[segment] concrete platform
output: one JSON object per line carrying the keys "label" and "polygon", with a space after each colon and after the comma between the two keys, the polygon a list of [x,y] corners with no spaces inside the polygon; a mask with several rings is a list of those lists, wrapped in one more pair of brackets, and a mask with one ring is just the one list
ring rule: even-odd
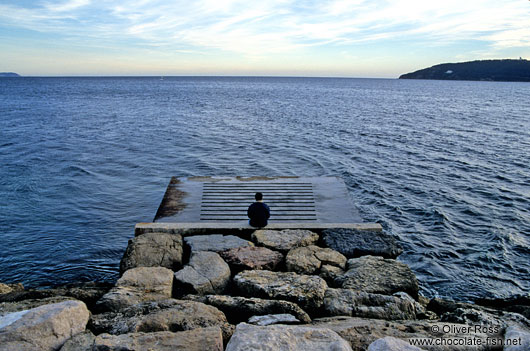
{"label": "concrete platform", "polygon": [[271,207],[270,225],[282,223],[282,226],[296,223],[298,229],[300,224],[361,223],[362,221],[357,211],[351,203],[347,189],[342,179],[335,177],[199,177],[179,178],[173,177],[168,187],[153,222],[160,223],[214,223],[217,228],[223,223],[229,223],[229,227],[245,227],[248,220],[246,212],[249,205],[254,202],[254,194],[262,191],[266,203]]}

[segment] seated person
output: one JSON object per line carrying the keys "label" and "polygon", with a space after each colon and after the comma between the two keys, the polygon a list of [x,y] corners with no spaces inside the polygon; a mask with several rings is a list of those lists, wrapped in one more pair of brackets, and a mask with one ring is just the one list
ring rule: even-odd
{"label": "seated person", "polygon": [[268,205],[263,202],[263,196],[261,192],[257,192],[255,195],[256,202],[250,205],[247,211],[247,214],[249,218],[249,224],[254,227],[263,227],[267,225],[267,221],[270,217],[270,209]]}

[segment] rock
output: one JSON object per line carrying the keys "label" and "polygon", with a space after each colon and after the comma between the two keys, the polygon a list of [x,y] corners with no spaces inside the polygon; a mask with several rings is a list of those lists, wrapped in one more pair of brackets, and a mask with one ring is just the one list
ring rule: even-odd
{"label": "rock", "polygon": [[348,260],[348,271],[342,276],[336,278],[335,283],[342,288],[378,294],[389,295],[401,291],[405,292],[417,300],[419,287],[416,277],[412,271],[406,264],[390,259],[383,259],[382,257],[366,256],[362,257]]}
{"label": "rock", "polygon": [[228,263],[232,270],[238,272],[242,270],[274,270],[283,260],[283,255],[276,251],[263,247],[246,246],[232,249],[225,251],[219,253],[226,263]]}
{"label": "rock", "polygon": [[256,230],[252,235],[252,240],[261,246],[264,246],[276,251],[287,252],[293,248],[315,244],[319,238],[318,234],[307,230],[293,229],[280,230],[282,231],[274,230]]}
{"label": "rock", "polygon": [[251,247],[255,245],[252,242],[245,240],[233,235],[211,234],[213,235],[200,235],[185,237],[184,239],[185,243],[189,246],[192,252],[202,251],[206,251],[219,252],[224,251],[235,248],[246,247]]}
{"label": "rock", "polygon": [[161,267],[138,267],[127,270],[117,282],[115,287],[101,298],[96,305],[97,312],[110,311],[116,311],[141,302],[150,301],[163,300],[171,297],[173,288],[173,272],[167,268]]}
{"label": "rock", "polygon": [[223,311],[231,323],[239,323],[247,320],[254,315],[281,314],[292,314],[299,320],[304,323],[312,322],[309,315],[293,302],[281,300],[269,300],[258,298],[250,298],[235,296],[215,295],[199,296],[191,295],[184,298],[202,302],[214,306]]}
{"label": "rock", "polygon": [[[316,327],[328,328],[336,332],[343,338],[348,341],[354,351],[363,351],[367,349],[370,344],[378,339],[390,336],[403,340],[418,339],[422,338],[427,339],[439,339],[443,337],[445,340],[464,339],[472,340],[473,338],[480,339],[481,345],[475,348],[469,347],[460,348],[459,350],[478,350],[482,351],[491,350],[491,345],[487,345],[487,337],[494,338],[502,337],[502,335],[489,335],[482,333],[475,333],[474,330],[468,331],[470,326],[459,324],[445,323],[413,320],[401,321],[389,321],[374,319],[367,319],[352,317],[333,317],[329,318],[322,318],[314,320],[312,325]],[[445,343],[441,345],[435,345],[427,347],[421,346],[421,347],[431,351],[454,351],[456,346]]]}
{"label": "rock", "polygon": [[80,301],[65,301],[60,303],[45,305],[29,310],[11,313],[0,317],[0,344],[2,350],[15,350],[36,351],[55,350],[59,349],[69,338],[84,331],[89,318],[89,312],[84,303]]}
{"label": "rock", "polygon": [[221,330],[217,327],[210,327],[208,328],[203,328],[186,331],[172,332],[134,333],[118,335],[102,334],[96,337],[92,351],[151,351],[149,350],[158,351],[206,351],[223,351],[223,340],[221,334]]}
{"label": "rock", "polygon": [[233,332],[232,327],[228,323],[224,313],[212,306],[199,302],[171,299],[159,301],[143,303],[131,306],[118,312],[108,312],[92,316],[89,327],[95,334],[107,333],[115,335],[139,332],[146,332],[169,331],[173,332],[201,328],[216,326],[220,327],[226,340],[230,337]]}
{"label": "rock", "polygon": [[295,248],[289,251],[286,258],[286,267],[288,271],[292,271],[303,274],[313,274],[319,271],[322,265],[329,265],[338,267],[342,269],[345,268],[347,259],[341,254],[329,248],[321,248],[314,245]]}
{"label": "rock", "polygon": [[87,332],[80,333],[71,338],[65,342],[60,351],[91,351],[96,337],[89,331],[85,331]]}
{"label": "rock", "polygon": [[326,351],[330,350],[337,351],[352,351],[347,342],[341,338],[338,334],[328,329],[303,326],[272,325],[270,326],[257,326],[241,323],[236,327],[236,331],[226,347],[226,351],[262,350],[289,351]]}
{"label": "rock", "polygon": [[391,320],[403,320],[416,318],[415,307],[413,302],[394,296],[390,296],[360,292],[348,289],[327,289],[324,301],[324,308],[328,316],[340,316],[338,315]]}
{"label": "rock", "polygon": [[234,281],[237,287],[245,296],[269,298],[285,300],[297,303],[301,307],[309,311],[314,311],[322,305],[325,292],[327,288],[326,282],[321,278],[317,276],[301,275],[291,272],[275,272],[262,270],[264,271],[244,271],[238,274],[234,277]]}
{"label": "rock", "polygon": [[319,276],[324,279],[325,279],[328,284],[334,287],[335,285],[335,279],[337,279],[337,277],[341,276],[345,273],[344,270],[338,267],[329,265],[322,265],[320,269]]}
{"label": "rock", "polygon": [[449,300],[442,299],[436,298],[432,298],[427,305],[427,309],[439,315],[441,315],[447,312],[453,312],[459,308],[472,308],[474,305],[467,303],[462,303]]}
{"label": "rock", "polygon": [[2,316],[10,313],[23,311],[35,308],[40,306],[74,300],[72,297],[60,296],[55,297],[50,297],[42,299],[33,299],[25,300],[14,302],[6,302],[0,303],[0,316]]}
{"label": "rock", "polygon": [[263,315],[250,317],[247,323],[256,325],[263,326],[275,324],[297,324],[301,322],[290,314],[271,314],[267,315]]}
{"label": "rock", "polygon": [[179,234],[156,233],[146,233],[130,240],[126,250],[120,263],[120,275],[129,269],[139,267],[164,267],[172,270],[176,270],[180,268],[182,264],[183,247],[182,246],[182,238]]}
{"label": "rock", "polygon": [[392,295],[408,301],[412,303],[414,305],[415,315],[416,313],[416,318],[421,319],[429,319],[433,320],[438,319],[437,315],[431,311],[426,310],[425,305],[426,307],[427,303],[425,303],[426,298],[422,296],[419,296],[419,301],[423,300],[424,304],[418,302],[411,297],[411,296],[404,292],[397,292]]}
{"label": "rock", "polygon": [[530,319],[530,293],[525,295],[515,295],[508,298],[497,298],[493,299],[489,298],[480,298],[475,301],[476,304],[496,309],[501,309],[509,312],[513,312],[518,313],[524,316],[528,319]]}
{"label": "rock", "polygon": [[322,234],[324,243],[329,247],[339,252],[348,258],[354,258],[366,255],[379,256],[386,258],[395,258],[403,252],[402,248],[392,236],[388,235],[381,231],[373,231],[337,228],[323,230]]}
{"label": "rock", "polygon": [[[15,290],[13,286],[8,284],[0,283],[0,294],[6,294],[11,292]],[[23,286],[22,289],[23,291]]]}
{"label": "rock", "polygon": [[504,351],[526,351],[530,350],[530,332],[519,327],[515,326],[511,326],[506,329],[504,339]]}
{"label": "rock", "polygon": [[408,342],[403,340],[392,337],[385,337],[380,339],[379,339],[370,344],[367,351],[422,351],[423,349],[417,347],[412,345]]}
{"label": "rock", "polygon": [[176,289],[183,292],[190,292],[200,294],[218,294],[223,292],[230,279],[231,272],[227,263],[215,252],[199,251],[192,254],[189,264],[179,271],[174,274],[176,282]]}

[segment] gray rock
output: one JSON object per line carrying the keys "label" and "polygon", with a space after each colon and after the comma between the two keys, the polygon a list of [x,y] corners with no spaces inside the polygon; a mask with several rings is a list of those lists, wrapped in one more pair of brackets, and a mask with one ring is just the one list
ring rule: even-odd
{"label": "gray rock", "polygon": [[129,269],[139,267],[164,267],[172,270],[176,270],[180,268],[182,264],[182,257],[183,253],[182,242],[182,238],[179,234],[156,233],[146,233],[130,240],[126,250],[120,263],[120,275]]}
{"label": "gray rock", "polygon": [[402,291],[407,293],[415,299],[418,299],[418,292],[419,288],[417,279],[413,272],[406,264],[390,259],[383,259],[382,257],[366,256],[348,260],[348,271],[342,276],[336,278],[335,283],[342,288],[378,294],[389,295]]}
{"label": "gray rock", "polygon": [[115,288],[112,289],[99,300],[96,305],[98,311],[118,311],[129,306],[146,301],[152,301],[163,300],[171,297],[173,288],[173,271],[163,267],[138,267],[127,270],[117,282]]}
{"label": "gray rock", "polygon": [[182,292],[190,292],[200,294],[218,294],[223,292],[230,279],[231,272],[227,263],[215,252],[199,251],[192,254],[189,264],[179,271],[175,273],[176,289]]}
{"label": "gray rock", "polygon": [[251,324],[262,326],[277,324],[297,324],[301,322],[290,314],[269,314],[271,315],[266,315],[254,316],[248,319],[248,323]]}
{"label": "gray rock", "polygon": [[530,334],[529,330],[526,330],[517,326],[511,326],[506,329],[504,339],[504,351],[526,351],[530,350]]}
{"label": "gray rock", "polygon": [[340,316],[338,315],[391,320],[416,319],[415,306],[413,302],[394,296],[390,296],[360,292],[348,289],[327,289],[324,301],[324,308],[328,316]]}
{"label": "gray rock", "polygon": [[89,317],[89,312],[84,303],[80,301],[65,301],[59,303],[41,306],[29,310],[11,313],[0,317],[0,343],[2,351],[18,350],[35,351],[57,350],[71,337],[85,330]]}
{"label": "gray rock", "polygon": [[216,307],[225,313],[230,322],[235,323],[246,321],[251,317],[255,315],[280,314],[293,314],[299,321],[306,323],[312,322],[309,315],[293,302],[281,300],[270,300],[258,298],[250,298],[237,296],[215,295],[198,296],[194,295],[185,296],[186,299],[191,299],[195,301],[199,301]]}
{"label": "gray rock", "polygon": [[187,331],[171,332],[166,331],[149,333],[134,333],[118,335],[102,334],[97,336],[92,351],[147,351],[151,350],[155,351],[223,351],[223,341],[221,331],[218,327],[210,327],[191,330]]}
{"label": "gray rock", "polygon": [[274,270],[283,260],[283,256],[281,253],[262,247],[246,246],[248,247],[242,247],[231,249],[226,251],[220,252],[221,256],[232,269],[238,272],[245,269],[256,270]]}
{"label": "gray rock", "polygon": [[314,311],[322,305],[325,292],[327,288],[326,282],[321,278],[317,276],[301,275],[291,272],[276,272],[264,271],[244,271],[238,274],[234,277],[234,281],[238,289],[246,296],[252,296],[267,298],[285,300],[297,303],[302,308],[309,311]]}
{"label": "gray rock", "polygon": [[329,265],[338,267],[342,269],[345,268],[347,259],[341,254],[329,248],[323,248],[313,245],[295,248],[289,251],[286,257],[286,266],[287,270],[303,274],[313,274],[319,271],[322,265]]}
{"label": "gray rock", "polygon": [[143,303],[131,306],[118,312],[110,312],[93,315],[89,324],[89,328],[96,334],[106,333],[116,335],[139,332],[146,332],[169,331],[173,332],[215,326],[220,327],[226,340],[233,334],[232,326],[229,325],[223,312],[212,306],[199,302],[171,299],[159,301]]}
{"label": "gray rock", "polygon": [[260,246],[264,246],[276,251],[287,252],[292,249],[298,247],[312,245],[316,243],[319,238],[318,234],[307,230],[293,229],[288,229],[284,230],[256,230],[252,235],[252,240]]}
{"label": "gray rock", "polygon": [[75,300],[75,299],[71,297],[61,296],[55,297],[50,297],[42,299],[32,299],[13,302],[6,302],[0,303],[0,316],[2,316],[10,313],[23,311],[35,308],[40,306],[52,304],[66,301]]}
{"label": "gray rock", "polygon": [[242,323],[237,326],[234,334],[227,346],[226,351],[262,350],[289,351],[327,351],[331,350],[336,351],[351,351],[351,346],[336,333],[328,329],[303,326],[272,325],[270,326],[256,326]]}
{"label": "gray rock", "polygon": [[395,258],[403,252],[402,248],[393,237],[383,232],[338,228],[327,229],[322,232],[323,240],[327,246],[343,254],[348,258],[354,258],[366,255],[379,256],[386,258]]}
{"label": "gray rock", "polygon": [[[421,319],[429,319],[433,320],[438,319],[438,317],[434,312],[426,310],[426,309],[423,305],[412,298],[411,296],[404,292],[397,292],[392,295],[411,302],[414,306],[415,314],[416,314],[416,318]],[[421,296],[420,295],[419,300],[425,299],[425,298]],[[427,303],[424,304],[427,305]]]}
{"label": "gray rock", "polygon": [[201,235],[185,237],[184,239],[185,243],[189,246],[192,252],[201,251],[206,251],[219,252],[224,251],[235,248],[244,247],[250,247],[255,245],[252,242],[245,240],[233,235],[211,234],[213,235]]}
{"label": "gray rock", "polygon": [[65,342],[60,351],[91,351],[96,337],[89,331],[85,331],[74,336]]}
{"label": "gray rock", "polygon": [[423,349],[417,347],[412,345],[408,342],[397,338],[391,337],[385,337],[380,339],[379,339],[370,344],[367,351],[422,351]]}
{"label": "gray rock", "polygon": [[340,276],[341,276],[345,273],[344,270],[338,267],[329,265],[322,265],[320,269],[319,276],[324,279],[325,279],[328,284],[328,285],[335,286],[335,279],[336,279]]}
{"label": "gray rock", "polygon": [[[367,319],[352,317],[332,317],[328,318],[314,319],[312,326],[328,328],[336,332],[343,338],[348,341],[354,351],[366,351],[370,344],[378,339],[390,336],[400,339],[405,340],[424,338],[429,339],[441,338],[448,339],[480,339],[481,345],[476,347],[466,347],[458,349],[460,350],[479,350],[481,351],[492,350],[491,346],[487,344],[487,337],[493,336],[482,333],[468,332],[465,328],[470,327],[466,325],[415,320],[399,321],[389,321],[374,319]],[[444,345],[420,346],[428,351],[455,351],[455,345],[442,344]],[[444,327],[447,333],[443,332]],[[497,337],[502,337],[502,334]]]}

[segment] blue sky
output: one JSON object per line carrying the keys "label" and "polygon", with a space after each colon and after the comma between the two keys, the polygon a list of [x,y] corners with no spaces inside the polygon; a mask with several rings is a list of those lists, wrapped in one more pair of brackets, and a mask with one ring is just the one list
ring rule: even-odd
{"label": "blue sky", "polygon": [[423,0],[366,1],[362,0],[304,1],[276,0],[233,0],[155,1],[68,0],[54,1],[0,0],[0,71],[12,71],[25,75],[274,75],[301,76],[391,77],[439,63],[495,58],[530,58],[530,0],[451,0],[437,1]]}

